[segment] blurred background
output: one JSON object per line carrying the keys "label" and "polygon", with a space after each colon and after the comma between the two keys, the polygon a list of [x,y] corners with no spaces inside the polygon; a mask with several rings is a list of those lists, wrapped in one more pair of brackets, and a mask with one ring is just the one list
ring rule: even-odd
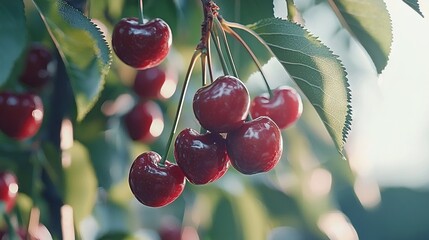
{"label": "blurred background", "polygon": [[[429,72],[427,68],[429,52],[429,20],[419,15],[401,1],[385,1],[391,15],[393,30],[393,42],[387,68],[379,76],[364,50],[342,27],[326,1],[314,0],[295,0],[303,16],[305,27],[336,53],[346,67],[352,92],[353,119],[352,128],[346,147],[347,161],[342,159],[316,112],[301,92],[304,103],[303,115],[295,125],[283,131],[284,153],[278,166],[268,173],[246,176],[239,173],[231,167],[223,178],[207,185],[198,186],[187,183],[183,194],[174,203],[162,208],[146,208],[134,198],[128,186],[128,172],[133,159],[144,151],[153,150],[161,154],[165,151],[186,70],[194,49],[200,38],[201,4],[198,0],[159,1],[147,0],[145,4],[145,18],[161,17],[171,26],[173,34],[173,48],[161,67],[167,71],[170,80],[163,100],[154,100],[162,111],[163,119],[156,127],[154,139],[146,142],[132,141],[126,131],[122,117],[141,99],[131,90],[136,71],[124,64],[115,56],[99,101],[83,121],[64,120],[61,129],[61,156],[48,144],[43,144],[42,152],[35,157],[44,159],[52,169],[44,177],[57,176],[53,173],[59,168],[65,185],[47,185],[45,180],[37,183],[43,197],[37,200],[41,220],[52,232],[59,227],[53,215],[51,191],[63,194],[66,203],[73,207],[77,238],[86,239],[211,240],[261,240],[362,239],[367,240],[390,239],[429,239],[429,147],[429,98],[425,97],[429,89]],[[20,192],[14,214],[18,222],[25,223],[35,199],[31,195],[35,180],[31,179],[32,157],[25,154],[4,153],[0,158],[1,166],[15,172],[20,183]],[[85,11],[103,31],[109,44],[114,24],[123,17],[138,16],[138,1],[123,0],[92,1]],[[54,49],[54,45],[31,1],[25,1],[27,20],[30,38]],[[248,87],[252,97],[264,92],[264,85],[254,66],[237,49],[240,75]],[[192,97],[200,86],[201,69],[198,63],[192,77],[178,131],[188,127],[200,129],[192,111]],[[249,24],[260,19],[255,9],[243,11],[236,1],[216,1],[221,8],[220,12],[227,20]],[[273,88],[283,84],[299,89],[276,60],[269,59],[263,67]],[[274,0],[274,16],[286,18],[286,4],[284,0]],[[47,110],[50,105],[48,100],[53,87],[42,91]],[[423,15],[429,14],[429,2],[419,1]],[[215,75],[221,74],[220,63],[214,58]],[[0,136],[6,146],[15,144],[4,136]],[[171,150],[169,160],[175,161]],[[44,124],[42,132],[51,126]],[[238,45],[230,39],[234,49]]]}

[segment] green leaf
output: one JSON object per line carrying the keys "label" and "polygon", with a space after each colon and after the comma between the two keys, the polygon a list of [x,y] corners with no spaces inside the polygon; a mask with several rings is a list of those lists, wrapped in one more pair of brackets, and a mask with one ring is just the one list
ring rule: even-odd
{"label": "green leaf", "polygon": [[16,0],[12,1],[3,1],[0,5],[0,46],[2,46],[2,52],[0,55],[0,86],[4,84],[7,80],[11,73],[17,61],[24,50],[26,45],[27,35],[25,20],[24,5],[22,0]]}
{"label": "green leaf", "polygon": [[410,6],[413,9],[420,15],[423,17],[424,17],[423,13],[421,12],[420,7],[418,1],[419,0],[403,0],[403,2]]}
{"label": "green leaf", "polygon": [[329,4],[334,11],[343,26],[350,32],[352,36],[356,38],[368,53],[374,64],[378,73],[380,74],[386,66],[391,49],[392,41],[392,27],[389,13],[383,0],[363,0],[359,1],[351,0],[328,0]]}
{"label": "green leaf", "polygon": [[97,196],[97,179],[93,168],[90,161],[89,155],[86,148],[81,144],[75,140],[73,147],[70,151],[63,153],[70,156],[70,165],[64,168],[65,190],[64,199],[65,203],[71,205],[73,208],[74,218],[77,227],[81,221],[91,213],[95,204]]}
{"label": "green leaf", "polygon": [[325,125],[339,152],[342,152],[349,131],[351,126],[351,94],[345,70],[341,62],[336,55],[333,55],[332,51],[306,30],[300,26],[286,20],[274,18],[263,20],[251,26],[250,26],[267,44],[286,70],[294,80],[314,107]]}
{"label": "green leaf", "polygon": [[49,32],[57,47],[65,64],[68,75],[70,79],[75,98],[77,109],[77,119],[82,120],[95,103],[103,87],[105,77],[109,70],[111,62],[111,51],[103,35],[100,31],[98,27],[79,11],[72,7],[62,0],[33,0],[47,27]]}

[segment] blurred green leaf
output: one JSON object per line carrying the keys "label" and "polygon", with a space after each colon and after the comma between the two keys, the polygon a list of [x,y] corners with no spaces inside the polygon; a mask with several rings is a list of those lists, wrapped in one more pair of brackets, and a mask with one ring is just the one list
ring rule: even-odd
{"label": "blurred green leaf", "polygon": [[421,12],[418,0],[404,0],[402,1],[408,5],[420,15],[423,17],[424,17],[423,13]]}
{"label": "blurred green leaf", "polygon": [[4,84],[7,80],[11,73],[17,61],[23,52],[26,46],[27,34],[25,22],[24,5],[22,0],[4,1],[0,4],[0,46],[2,46],[2,52],[0,55],[0,86]]}
{"label": "blurred green leaf", "polygon": [[378,73],[380,74],[386,66],[391,49],[392,41],[392,29],[390,16],[386,6],[383,0],[363,0],[359,1],[349,0],[328,0],[329,4],[334,11],[343,26],[350,32],[352,36],[356,38],[365,49],[371,58],[375,66]]}
{"label": "blurred green leaf", "polygon": [[62,0],[33,0],[45,23],[58,49],[65,64],[68,75],[71,81],[77,108],[77,119],[82,120],[86,114],[92,107],[96,101],[103,87],[105,77],[109,70],[111,61],[111,51],[103,35],[97,26],[93,24],[90,20],[79,11],[72,7]]}
{"label": "blurred green leaf", "polygon": [[325,125],[339,152],[342,153],[351,125],[351,94],[348,81],[344,67],[338,57],[333,54],[331,50],[305,29],[299,25],[290,22],[286,20],[272,18],[260,21],[250,26],[266,43],[309,100],[316,110]]}
{"label": "blurred green leaf", "polygon": [[216,3],[220,8],[219,12],[226,20],[236,22],[243,24],[248,24],[253,23],[257,20],[274,17],[274,6],[273,1],[249,0],[237,0],[233,1],[229,0],[217,0]]}
{"label": "blurred green leaf", "polygon": [[219,200],[215,208],[214,213],[212,220],[212,225],[209,230],[209,234],[213,239],[232,240],[237,240],[244,239],[243,232],[240,224],[240,220],[237,214],[237,212],[234,208],[230,200],[225,197],[219,198]]}
{"label": "blurred green leaf", "polygon": [[86,148],[78,142],[76,140],[70,152],[64,152],[63,158],[69,154],[70,166],[66,166],[64,169],[65,187],[65,194],[64,199],[65,203],[70,205],[73,207],[75,223],[78,225],[82,219],[86,217],[91,213],[96,201],[97,195],[97,179]]}

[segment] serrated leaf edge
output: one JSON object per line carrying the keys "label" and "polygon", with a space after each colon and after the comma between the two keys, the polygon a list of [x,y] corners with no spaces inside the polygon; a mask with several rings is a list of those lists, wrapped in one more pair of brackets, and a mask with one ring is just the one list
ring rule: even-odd
{"label": "serrated leaf edge", "polygon": [[[311,33],[310,31],[300,24],[285,19],[279,18],[270,18],[268,19],[263,19],[255,23],[247,26],[250,28],[253,26],[263,27],[265,22],[266,22],[265,26],[271,24],[277,24],[283,21],[288,22],[299,27],[305,31],[306,35],[310,38],[314,40],[326,48],[331,55],[337,60],[341,68],[344,73],[346,91],[347,105],[347,109],[343,127],[342,130],[342,143],[339,147],[334,140],[335,145],[337,145],[337,149],[344,159],[345,157],[344,152],[344,145],[346,144],[348,136],[351,130],[352,120],[353,120],[352,115],[352,107],[351,102],[352,96],[349,82],[347,76],[348,74],[341,60],[338,55],[337,55],[316,36]],[[322,107],[316,106],[312,103],[315,108],[317,107],[327,114],[328,114]],[[294,76],[289,73],[285,67],[285,69],[293,80],[296,81]],[[324,124],[332,129],[332,127],[322,119],[321,119]],[[274,52],[270,52],[275,56]],[[280,63],[281,61],[276,57]]]}
{"label": "serrated leaf edge", "polygon": [[424,18],[424,16],[422,12],[421,11],[420,6],[418,0],[416,0],[416,4],[415,4],[412,2],[408,0],[403,0],[403,2],[409,6],[415,11],[422,17]]}

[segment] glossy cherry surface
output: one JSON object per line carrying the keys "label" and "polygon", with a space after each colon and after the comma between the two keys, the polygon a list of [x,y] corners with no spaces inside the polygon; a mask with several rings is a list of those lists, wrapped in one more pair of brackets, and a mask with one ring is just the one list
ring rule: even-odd
{"label": "glossy cherry surface", "polygon": [[254,98],[251,104],[250,111],[252,117],[256,118],[260,116],[268,116],[277,124],[280,129],[284,129],[290,126],[298,120],[302,113],[303,106],[302,101],[300,96],[296,90],[287,86],[283,86],[273,90],[273,96],[271,99],[268,94],[263,94],[258,96]]}
{"label": "glossy cherry surface", "polygon": [[215,181],[224,175],[228,168],[229,164],[229,160],[226,151],[226,144],[224,138],[220,135],[216,133],[212,133],[200,134],[195,130],[187,128],[181,131],[176,138],[175,145],[174,154],[178,165],[182,170],[189,181],[194,184],[206,184]]}
{"label": "glossy cherry surface", "polygon": [[268,117],[260,117],[245,123],[239,128],[229,133],[228,134],[226,139],[227,143],[227,150],[231,163],[235,169],[244,174],[254,174],[271,170],[277,164],[281,157],[283,149],[283,144],[280,130],[276,124]]}
{"label": "glossy cherry surface", "polygon": [[246,87],[239,79],[232,76],[221,76],[215,80],[212,84],[199,89],[194,96],[193,103],[193,107],[194,113],[201,126],[212,132],[225,133],[241,126],[243,123],[248,113],[250,104],[250,99],[248,91]]}
{"label": "glossy cherry surface", "polygon": [[33,88],[40,88],[44,86],[49,80],[53,74],[52,66],[53,58],[51,53],[47,48],[40,44],[32,44],[28,52],[24,69],[20,76],[19,80],[26,85]]}
{"label": "glossy cherry surface", "polygon": [[147,143],[152,141],[161,135],[164,127],[163,113],[158,104],[152,101],[144,101],[136,104],[124,117],[125,126],[129,136],[135,141],[139,141]]}
{"label": "glossy cherry surface", "polygon": [[112,35],[112,46],[117,56],[126,64],[137,69],[147,69],[159,65],[164,60],[168,53],[172,42],[172,36],[171,31],[167,23],[161,19],[157,18],[141,24],[137,18],[122,18],[115,26]]}
{"label": "glossy cherry surface", "polygon": [[27,93],[21,94],[17,93],[3,92],[0,95],[0,130],[10,137],[18,140],[22,140],[34,136],[38,131],[42,123],[44,113],[42,100],[39,96]]}
{"label": "glossy cherry surface", "polygon": [[167,161],[165,162],[165,166],[160,166],[159,164],[161,157],[158,153],[151,151],[140,154],[134,161],[130,169],[129,176],[129,184],[132,192],[137,199],[144,205],[152,207],[162,207],[172,202],[179,197],[185,187],[186,179],[180,167]]}
{"label": "glossy cherry surface", "polygon": [[161,67],[157,66],[155,67],[143,70],[139,70],[136,75],[133,85],[133,89],[136,94],[141,98],[146,99],[165,99],[169,98],[173,94],[177,84],[175,80],[168,76],[166,72],[165,72]]}
{"label": "glossy cherry surface", "polygon": [[18,191],[18,185],[16,175],[10,172],[4,171],[0,173],[0,201],[4,203],[6,212],[10,212],[15,205],[17,195]]}

